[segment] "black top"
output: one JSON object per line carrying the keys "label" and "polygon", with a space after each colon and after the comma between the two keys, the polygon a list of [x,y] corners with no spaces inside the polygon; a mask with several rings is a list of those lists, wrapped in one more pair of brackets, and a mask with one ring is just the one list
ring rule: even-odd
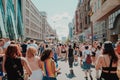
{"label": "black top", "polygon": [[68,57],[73,57],[73,50],[74,49],[70,48],[68,50]]}
{"label": "black top", "polygon": [[109,71],[109,70],[112,71],[116,71],[117,69],[117,67],[110,67],[112,68],[108,67],[102,67],[102,70]]}
{"label": "black top", "polygon": [[27,48],[27,44],[23,44],[21,45],[22,49],[22,53],[26,53]]}
{"label": "black top", "polygon": [[2,65],[3,57],[1,55],[0,60],[0,72],[2,72]]}
{"label": "black top", "polygon": [[[22,78],[20,80],[24,80],[23,77],[24,72],[23,71],[23,67],[21,63],[21,59],[19,58],[15,58],[15,59],[7,57],[6,60],[5,65],[5,69],[7,73],[8,79],[9,80],[19,80],[19,78]],[[15,67],[15,65],[16,65],[16,66]]]}

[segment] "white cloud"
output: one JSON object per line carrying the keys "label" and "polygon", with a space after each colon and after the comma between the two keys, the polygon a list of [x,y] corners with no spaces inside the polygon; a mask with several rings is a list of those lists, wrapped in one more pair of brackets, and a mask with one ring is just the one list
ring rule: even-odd
{"label": "white cloud", "polygon": [[52,16],[50,19],[51,26],[56,29],[57,33],[59,38],[66,36],[67,38],[68,34],[68,23],[72,21],[72,17],[68,14],[70,13],[65,12],[64,13],[60,13]]}
{"label": "white cloud", "polygon": [[51,20],[56,22],[67,19],[71,19],[71,16],[66,12],[58,14],[57,14],[51,17]]}

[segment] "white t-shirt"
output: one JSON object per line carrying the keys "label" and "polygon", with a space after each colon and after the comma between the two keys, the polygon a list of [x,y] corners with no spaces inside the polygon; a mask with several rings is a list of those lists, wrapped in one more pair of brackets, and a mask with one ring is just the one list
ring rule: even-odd
{"label": "white t-shirt", "polygon": [[87,57],[88,53],[89,54],[91,55],[91,51],[89,50],[84,50],[82,54],[83,57],[84,55],[83,61],[85,61]]}

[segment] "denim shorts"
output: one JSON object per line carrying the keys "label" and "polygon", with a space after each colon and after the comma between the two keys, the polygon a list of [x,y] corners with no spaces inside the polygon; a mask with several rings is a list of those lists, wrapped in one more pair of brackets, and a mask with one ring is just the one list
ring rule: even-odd
{"label": "denim shorts", "polygon": [[81,67],[85,70],[89,70],[91,68],[91,64],[88,64],[85,62],[84,61]]}
{"label": "denim shorts", "polygon": [[3,76],[3,72],[1,70],[0,72],[0,76]]}

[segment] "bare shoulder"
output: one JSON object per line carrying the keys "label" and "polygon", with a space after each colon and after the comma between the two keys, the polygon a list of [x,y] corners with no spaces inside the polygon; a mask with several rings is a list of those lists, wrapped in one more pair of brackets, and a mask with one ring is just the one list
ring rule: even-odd
{"label": "bare shoulder", "polygon": [[52,58],[51,61],[52,63],[56,63],[55,62]]}
{"label": "bare shoulder", "polygon": [[104,58],[104,55],[101,55],[98,57],[100,61],[101,60]]}
{"label": "bare shoulder", "polygon": [[26,58],[22,57],[20,57],[21,59],[22,64],[26,63],[27,62]]}
{"label": "bare shoulder", "polygon": [[103,58],[105,56],[103,55],[99,55],[100,58]]}
{"label": "bare shoulder", "polygon": [[25,61],[26,59],[24,57],[20,57],[22,61]]}
{"label": "bare shoulder", "polygon": [[35,56],[36,59],[39,60],[40,60],[40,57],[39,56]]}

